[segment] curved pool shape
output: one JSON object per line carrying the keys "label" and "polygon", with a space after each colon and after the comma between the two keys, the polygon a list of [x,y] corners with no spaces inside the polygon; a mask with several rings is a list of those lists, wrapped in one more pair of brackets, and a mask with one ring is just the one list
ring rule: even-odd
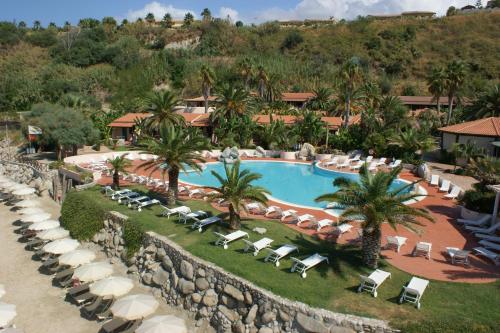
{"label": "curved pool shape", "polygon": [[[343,177],[355,180],[359,180],[358,174],[340,172],[319,168],[315,165],[299,163],[275,161],[241,161],[241,169],[248,169],[252,172],[261,174],[262,178],[254,182],[255,185],[263,186],[271,192],[271,199],[287,204],[309,208],[318,209],[322,209],[326,208],[327,202],[317,203],[313,200],[318,196],[326,193],[330,193],[338,189],[331,184],[337,178]],[[180,174],[180,180],[183,182],[200,186],[219,186],[219,182],[210,172],[215,171],[225,178],[224,164],[217,162],[215,163],[207,163],[205,168],[202,173],[190,172]],[[398,180],[393,183],[392,188],[395,189],[407,184],[407,182],[402,180]],[[340,210],[330,211],[337,216]]]}

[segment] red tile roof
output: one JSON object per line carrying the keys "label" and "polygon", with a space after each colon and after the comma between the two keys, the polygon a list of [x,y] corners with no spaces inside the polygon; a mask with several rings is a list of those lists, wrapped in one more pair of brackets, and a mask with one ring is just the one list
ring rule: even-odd
{"label": "red tile roof", "polygon": [[[329,128],[339,128],[343,125],[343,121],[342,117],[322,117],[321,120],[327,123]],[[359,123],[361,119],[361,115],[352,115],[349,120],[349,124],[351,125]]]}
{"label": "red tile roof", "polygon": [[[284,122],[285,124],[289,125],[293,124],[297,121],[297,117],[296,116],[288,115],[273,115],[272,117],[274,121],[278,121],[279,120]],[[253,120],[259,124],[269,124],[270,122],[270,115],[264,115],[258,114],[260,115],[254,115]]]}
{"label": "red tile roof", "polygon": [[477,120],[449,126],[440,128],[438,130],[446,133],[450,133],[466,135],[483,136],[496,137],[500,137],[500,117],[488,117],[490,118],[481,119]]}
{"label": "red tile roof", "polygon": [[180,113],[180,114],[184,119],[186,123],[186,124],[197,127],[206,127],[210,125],[209,118],[209,114],[205,114],[187,113]]}
{"label": "red tile roof", "polygon": [[135,124],[135,120],[138,119],[143,119],[148,117],[152,115],[149,113],[128,113],[123,116],[116,119],[111,123],[107,126],[112,127],[125,127],[129,128],[134,126]]}
{"label": "red tile roof", "polygon": [[283,93],[282,94],[282,101],[289,102],[295,102],[293,101],[300,102],[305,102],[314,97],[315,97],[315,94],[311,92],[300,92],[296,93],[290,92],[285,92]]}
{"label": "red tile roof", "polygon": [[[204,102],[204,98],[203,96],[200,96],[196,97],[184,99],[184,101],[189,102]],[[216,96],[208,96],[208,100],[210,101],[214,101],[216,100]]]}

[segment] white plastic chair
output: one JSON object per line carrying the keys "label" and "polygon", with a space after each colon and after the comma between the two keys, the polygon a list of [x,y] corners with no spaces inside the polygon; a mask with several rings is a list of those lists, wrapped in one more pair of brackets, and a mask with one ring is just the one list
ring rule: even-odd
{"label": "white plastic chair", "polygon": [[439,189],[440,192],[448,192],[450,188],[451,183],[450,182],[449,180],[443,179],[443,180]]}
{"label": "white plastic chair", "polygon": [[406,244],[407,239],[406,237],[398,236],[388,236],[386,237],[387,241],[387,244],[385,245],[385,249],[394,248],[396,249],[396,252],[399,252],[401,247]]}
{"label": "white plastic chair", "polygon": [[439,175],[433,174],[431,176],[430,185],[433,186],[439,186],[439,177],[440,179]]}
{"label": "white plastic chair", "polygon": [[461,188],[457,186],[454,185],[450,193],[445,194],[444,197],[450,199],[455,199],[459,196],[461,192]]}
{"label": "white plastic chair", "polygon": [[426,257],[426,258],[430,260],[431,258],[431,254],[432,244],[427,242],[418,242],[416,245],[414,250],[412,254],[414,256],[422,255]]}

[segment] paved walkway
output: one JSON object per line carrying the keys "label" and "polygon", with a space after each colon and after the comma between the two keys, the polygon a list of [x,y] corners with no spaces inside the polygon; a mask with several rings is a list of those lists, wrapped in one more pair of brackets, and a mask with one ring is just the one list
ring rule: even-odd
{"label": "paved walkway", "polygon": [[[405,228],[399,227],[397,231],[392,230],[388,225],[383,225],[383,246],[387,235],[400,235],[408,238],[406,245],[402,247],[400,253],[384,249],[381,254],[394,266],[409,273],[437,280],[474,283],[488,283],[500,278],[500,267],[495,266],[490,262],[475,256],[471,256],[471,265],[467,267],[451,264],[445,252],[445,247],[455,247],[469,250],[478,245],[473,236],[467,233],[460,227],[452,223],[460,213],[455,201],[446,199],[434,188],[423,182],[419,184],[428,191],[429,197],[413,205],[429,209],[437,222],[433,223],[423,220],[420,235],[415,234]],[[358,240],[358,232],[359,226],[355,225],[352,231],[338,239],[332,227],[323,228],[319,233],[314,229],[305,224],[300,227],[290,221],[284,221],[286,225],[300,232],[341,243],[354,242]],[[420,257],[413,257],[411,254],[417,241],[432,242],[432,254],[430,260]],[[300,208],[270,201],[268,205],[276,205],[286,209],[295,209],[300,214],[311,213],[319,219],[328,218],[332,219],[332,216],[322,211]],[[137,174],[149,176],[156,178],[162,178],[158,172],[145,171],[138,167],[140,161],[134,161],[131,171]],[[400,177],[407,180],[417,180],[415,176],[408,172],[403,171]],[[103,184],[111,184],[111,177],[105,177],[99,182]],[[251,217],[263,219],[262,215],[251,215]],[[226,211],[224,207],[214,206],[219,210]],[[186,195],[180,199],[189,199]],[[130,184],[124,181],[125,186]]]}

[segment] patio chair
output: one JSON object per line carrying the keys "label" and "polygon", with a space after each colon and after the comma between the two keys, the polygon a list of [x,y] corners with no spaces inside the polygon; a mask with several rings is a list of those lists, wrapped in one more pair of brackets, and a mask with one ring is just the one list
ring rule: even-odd
{"label": "patio chair", "polygon": [[313,227],[314,225],[316,227],[316,231],[318,232],[323,228],[329,226],[331,226],[334,222],[332,220],[328,219],[323,219],[319,221],[313,223]]}
{"label": "patio chair", "polygon": [[355,156],[349,159],[351,163],[352,162],[355,162],[360,160],[361,158],[361,154],[356,154]]}
{"label": "patio chair", "polygon": [[496,253],[483,247],[477,247],[473,249],[476,253],[478,255],[483,256],[491,260],[496,266],[500,265],[500,254],[498,253]]}
{"label": "patio chair", "polygon": [[277,206],[269,206],[265,209],[264,216],[268,217],[271,215],[277,215],[278,218],[281,218],[283,213],[283,211],[281,207]]}
{"label": "patio chair", "polygon": [[122,202],[126,202],[130,199],[139,197],[140,195],[139,193],[131,191],[130,191],[123,194],[120,194],[114,197],[116,198],[112,200],[117,200],[117,201],[120,205]]}
{"label": "patio chair", "polygon": [[161,203],[160,202],[160,201],[156,199],[150,199],[150,200],[142,202],[141,202],[133,207],[133,208],[138,210],[140,213],[142,210],[142,208],[148,207],[153,205]]}
{"label": "patio chair", "polygon": [[[29,250],[33,250],[38,249],[46,243],[44,240],[37,238],[34,239],[25,244],[25,249]],[[24,236],[23,237],[24,239]]]}
{"label": "patio chair", "polygon": [[389,164],[388,167],[389,169],[393,169],[399,167],[401,165],[402,161],[400,160],[395,160],[395,161]]}
{"label": "patio chair", "polygon": [[331,160],[323,161],[322,163],[323,165],[329,167],[327,166],[332,166],[333,164],[333,166],[337,165],[339,158],[336,156],[330,159]]}
{"label": "patio chair", "polygon": [[261,250],[270,247],[270,245],[273,241],[272,239],[268,238],[263,238],[253,243],[247,240],[243,239],[246,245],[244,251],[247,252],[251,249],[253,250],[253,256],[257,256],[260,251]]}
{"label": "patio chair", "polygon": [[191,186],[185,185],[183,186],[179,186],[178,189],[178,193],[180,194],[184,193],[188,193],[188,195],[191,188]]}
{"label": "patio chair", "polygon": [[383,283],[387,278],[391,278],[391,273],[378,269],[374,271],[368,276],[360,275],[361,282],[358,288],[358,293],[363,291],[367,291],[373,295],[376,298],[378,294],[377,290]]}
{"label": "patio chair", "polygon": [[72,297],[74,301],[75,302],[79,305],[81,305],[89,302],[95,299],[96,297],[97,296],[93,294],[87,291],[88,292],[81,293],[76,295]]}
{"label": "patio chair", "polygon": [[500,244],[492,242],[488,240],[483,240],[479,241],[479,244],[488,249],[491,249],[496,251],[500,251]]}
{"label": "patio chair", "polygon": [[249,212],[253,214],[262,214],[265,212],[265,208],[264,205],[258,202],[253,202],[245,205],[245,207],[247,210]]}
{"label": "patio chair", "polygon": [[216,232],[213,233],[219,237],[215,243],[216,246],[221,245],[225,249],[227,249],[229,243],[237,240],[244,237],[249,237],[248,233],[247,233],[243,231],[239,230],[226,235]]}
{"label": "patio chair", "polygon": [[101,306],[95,311],[95,317],[99,320],[106,320],[111,318],[112,314],[110,309],[114,302],[114,299],[111,299],[107,301],[103,301]]}
{"label": "patio chair", "polygon": [[417,309],[420,309],[421,305],[420,301],[423,294],[429,283],[429,281],[427,280],[415,277],[412,278],[407,286],[403,287],[404,289],[403,293],[399,300],[400,305],[404,301],[412,303],[416,305]]}
{"label": "patio chair", "polygon": [[67,295],[71,297],[72,297],[88,292],[89,290],[90,283],[86,283],[78,286],[73,287],[69,289],[68,288]]}
{"label": "patio chair", "polygon": [[353,170],[359,170],[365,163],[363,161],[359,161],[354,165],[350,166],[350,169]]}
{"label": "patio chair", "polygon": [[298,216],[295,218],[297,226],[299,226],[303,223],[305,222],[309,222],[316,223],[316,217],[310,214],[304,214],[299,216]]}
{"label": "patio chair", "polygon": [[443,179],[443,180],[440,187],[438,191],[441,192],[448,192],[450,190],[450,186],[451,184],[449,180]]}
{"label": "patio chair", "polygon": [[340,169],[349,167],[351,163],[351,160],[347,158],[348,159],[346,159],[342,162],[337,164],[337,168],[339,168]]}
{"label": "patio chair", "polygon": [[454,247],[446,247],[446,251],[447,253],[450,257],[452,264],[462,264],[465,266],[469,265],[469,258],[470,251],[462,250],[458,248]]}
{"label": "patio chair", "polygon": [[412,253],[412,256],[416,256],[421,255],[425,256],[426,258],[430,260],[431,256],[431,252],[432,244],[427,242],[418,242],[415,247]]}
{"label": "patio chair", "polygon": [[202,232],[203,228],[208,226],[222,221],[221,218],[220,218],[216,216],[212,216],[201,220],[194,218],[193,218],[195,221],[192,226],[193,229],[198,229],[199,232]]}
{"label": "patio chair", "polygon": [[161,206],[163,209],[162,216],[167,216],[165,217],[170,218],[171,215],[174,215],[182,213],[187,214],[191,213],[191,209],[190,208],[186,206],[182,206],[176,207],[171,209],[165,206],[161,205]]}
{"label": "patio chair", "polygon": [[292,209],[290,209],[288,210],[282,211],[281,218],[280,220],[283,221],[287,218],[290,217],[294,217],[292,218],[296,219],[298,218],[297,211]]}
{"label": "patio chair", "polygon": [[340,239],[342,235],[348,232],[350,232],[353,227],[353,226],[347,223],[342,223],[344,224],[337,225],[334,232],[337,234],[337,238]]}
{"label": "patio chair", "polygon": [[478,220],[462,219],[460,218],[456,220],[457,223],[462,224],[465,226],[474,226],[478,227],[486,225],[491,218],[493,216],[486,214],[477,219]]}
{"label": "patio chair", "polygon": [[298,250],[297,246],[292,245],[288,244],[285,244],[275,250],[271,249],[266,249],[270,252],[269,253],[264,260],[266,262],[273,262],[277,268],[280,264],[279,260],[287,256],[293,252]]}
{"label": "patio chair", "polygon": [[397,250],[395,251],[399,253],[401,247],[406,244],[407,239],[406,237],[398,236],[386,236],[387,242],[385,246],[385,249],[394,248]]}
{"label": "patio chair", "polygon": [[198,196],[202,197],[206,195],[205,191],[203,189],[199,188],[191,190],[192,189],[187,189],[188,197],[190,198],[194,198],[192,197]]}
{"label": "patio chair", "polygon": [[293,257],[291,258],[294,262],[294,264],[291,269],[291,272],[297,272],[301,275],[302,279],[307,277],[307,275],[306,271],[314,267],[324,261],[329,262],[328,258],[320,255],[321,254],[316,253],[303,260],[298,259]]}
{"label": "patio chair", "polygon": [[493,235],[499,228],[500,230],[500,222],[497,223],[487,228],[486,227],[482,227],[466,226],[465,229],[471,232],[478,233],[488,234]]}
{"label": "patio chair", "polygon": [[181,222],[184,224],[186,224],[189,220],[194,219],[198,219],[203,218],[208,216],[208,213],[200,210],[201,211],[190,212],[192,213],[186,213],[188,214],[181,212],[179,214],[179,222]]}
{"label": "patio chair", "polygon": [[444,195],[445,198],[450,199],[456,199],[460,194],[462,190],[461,188],[455,185],[452,188],[451,192]]}
{"label": "patio chair", "polygon": [[439,177],[440,179],[439,175],[433,174],[431,175],[431,179],[429,183],[432,186],[439,186]]}
{"label": "patio chair", "polygon": [[41,264],[41,269],[44,269],[50,272],[55,272],[55,270],[59,265],[59,259],[57,258],[50,258],[43,262],[42,266]]}
{"label": "patio chair", "polygon": [[376,161],[376,166],[379,167],[377,166],[382,166],[386,165],[386,159],[387,158],[383,157],[382,158],[381,157],[377,163]]}

